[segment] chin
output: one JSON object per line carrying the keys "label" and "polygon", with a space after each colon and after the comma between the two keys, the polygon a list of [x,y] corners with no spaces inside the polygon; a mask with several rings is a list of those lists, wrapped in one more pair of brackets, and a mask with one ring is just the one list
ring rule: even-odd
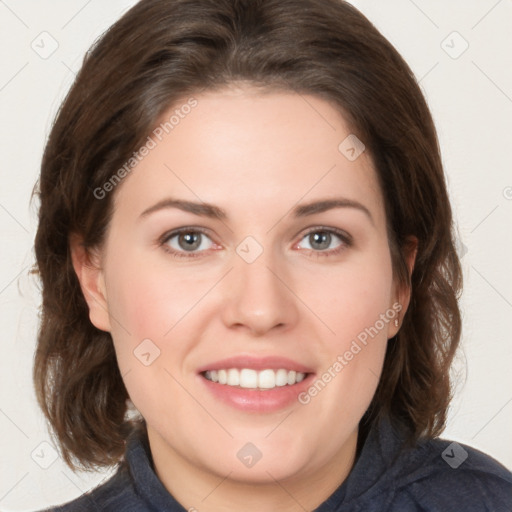
{"label": "chin", "polygon": [[275,460],[264,462],[262,459],[250,468],[235,466],[226,461],[225,468],[225,472],[219,472],[219,467],[215,467],[215,472],[220,474],[223,478],[229,475],[229,480],[241,483],[255,485],[274,484],[278,481],[285,481],[293,478],[302,473],[307,471],[306,467],[296,461],[292,461],[285,455],[281,453],[281,460]]}
{"label": "chin", "polygon": [[284,480],[291,479],[299,474],[311,472],[311,466],[315,451],[305,450],[304,442],[300,442],[301,436],[295,433],[294,445],[287,443],[277,437],[273,442],[263,439],[248,442],[249,437],[244,437],[243,441],[239,438],[232,441],[224,447],[219,447],[208,460],[203,461],[204,466],[210,472],[214,472],[223,478],[229,475],[229,480],[250,484],[266,484]]}

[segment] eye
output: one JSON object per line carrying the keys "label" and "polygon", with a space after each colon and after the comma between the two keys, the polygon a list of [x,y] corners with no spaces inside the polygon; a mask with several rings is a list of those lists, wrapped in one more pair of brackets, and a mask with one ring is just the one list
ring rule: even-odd
{"label": "eye", "polygon": [[164,235],[160,241],[160,243],[165,250],[176,257],[195,257],[201,255],[197,253],[203,252],[211,248],[214,244],[212,240],[203,231],[196,228],[183,228],[171,232]]}
{"label": "eye", "polygon": [[[336,255],[352,244],[352,238],[346,233],[340,230],[336,230],[332,228],[322,228],[316,227],[305,234],[302,240],[305,240],[309,246],[301,247],[301,242],[295,245],[295,248],[314,251],[315,256],[323,256]],[[332,244],[338,241],[337,245],[332,248]]]}
{"label": "eye", "polygon": [[[177,258],[188,258],[199,257],[206,251],[214,247],[218,247],[206,233],[202,229],[188,227],[175,230],[167,233],[162,236],[159,242],[166,252]],[[352,237],[343,231],[331,228],[315,227],[303,236],[302,240],[305,240],[309,246],[301,247],[302,241],[293,247],[301,250],[305,249],[312,252],[315,256],[332,256],[337,254],[352,245]],[[331,246],[338,241],[334,248]]]}

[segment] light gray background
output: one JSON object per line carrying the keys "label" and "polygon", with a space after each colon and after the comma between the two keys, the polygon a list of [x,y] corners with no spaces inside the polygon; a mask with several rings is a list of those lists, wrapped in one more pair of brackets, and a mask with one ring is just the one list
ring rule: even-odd
{"label": "light gray background", "polygon": [[[459,228],[465,287],[462,303],[464,319],[463,346],[455,367],[459,382],[444,437],[475,446],[512,468],[512,384],[511,360],[512,300],[512,69],[510,55],[512,44],[512,0],[387,0],[352,0],[408,60],[425,93],[437,125],[453,205]],[[29,205],[31,190],[37,178],[41,155],[53,118],[90,44],[135,1],[131,0],[55,0],[51,1],[0,0],[0,142],[1,146],[0,177],[0,324],[2,328],[0,368],[0,454],[0,511],[28,511],[72,499],[107,477],[108,473],[88,475],[72,473],[55,454],[42,417],[35,404],[31,372],[36,337],[39,294],[36,281],[27,274],[33,262],[32,244],[36,228],[36,209]]]}

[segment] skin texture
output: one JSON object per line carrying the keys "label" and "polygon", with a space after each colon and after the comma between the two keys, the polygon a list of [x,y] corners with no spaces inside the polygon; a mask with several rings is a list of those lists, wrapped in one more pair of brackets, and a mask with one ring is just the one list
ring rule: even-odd
{"label": "skin texture", "polygon": [[[371,161],[366,152],[351,162],[337,148],[351,132],[339,113],[323,99],[284,92],[265,92],[242,86],[197,95],[197,106],[156,145],[115,190],[115,210],[103,248],[86,253],[77,242],[71,244],[74,261],[94,326],[112,333],[120,369],[132,401],[147,421],[151,450],[159,479],[184,507],[205,511],[244,510],[312,510],[328,497],[346,477],[354,463],[358,425],[376,390],[388,340],[399,330],[391,319],[306,406],[298,402],[273,413],[243,412],[217,400],[206,388],[197,368],[234,355],[284,356],[312,368],[318,378],[337,361],[361,332],[370,327],[397,302],[402,305],[401,319],[408,304],[408,291],[398,287],[393,279],[383,200]],[[206,218],[173,208],[164,208],[141,217],[143,212],[168,197],[214,204],[226,210],[227,219]],[[368,209],[371,218],[359,208],[343,207],[296,219],[291,212],[295,206],[337,196],[356,201]],[[162,236],[179,227],[203,228],[207,234],[191,258],[177,236],[163,243]],[[344,230],[353,240],[349,246],[333,233],[329,247],[321,251],[308,234],[309,228]],[[235,250],[248,235],[264,250],[252,264],[244,260]],[[139,362],[133,351],[147,338],[161,353],[148,367]],[[263,457],[250,469],[240,462],[236,453],[249,441],[261,451]],[[184,258],[175,258],[165,248],[183,253]]]}

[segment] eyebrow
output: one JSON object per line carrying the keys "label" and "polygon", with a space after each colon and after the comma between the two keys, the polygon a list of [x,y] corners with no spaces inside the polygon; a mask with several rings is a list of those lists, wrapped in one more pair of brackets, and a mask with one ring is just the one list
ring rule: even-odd
{"label": "eyebrow", "polygon": [[[225,210],[215,205],[203,202],[196,202],[172,198],[165,198],[154,205],[143,211],[140,217],[145,217],[157,211],[174,208],[200,216],[222,220],[227,220],[228,216]],[[345,198],[330,198],[313,201],[305,204],[296,206],[292,211],[294,217],[299,218],[313,215],[337,208],[351,208],[356,209],[364,213],[373,224],[374,220],[368,208],[357,201]]]}

